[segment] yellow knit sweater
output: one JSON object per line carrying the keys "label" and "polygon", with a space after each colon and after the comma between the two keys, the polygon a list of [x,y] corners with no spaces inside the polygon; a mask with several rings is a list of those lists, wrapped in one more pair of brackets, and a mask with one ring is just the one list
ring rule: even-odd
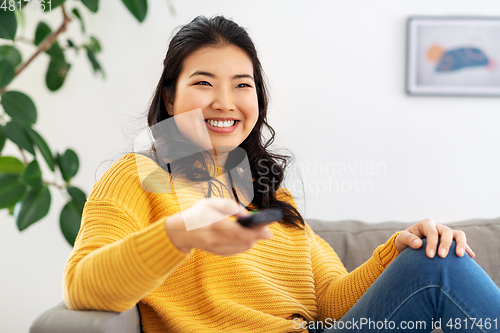
{"label": "yellow knit sweater", "polygon": [[[94,186],[85,206],[80,230],[64,273],[64,299],[69,308],[75,310],[101,310],[121,312],[130,309],[138,303],[144,332],[308,332],[297,328],[297,317],[304,321],[338,319],[345,314],[398,254],[394,244],[396,233],[384,244],[377,247],[368,261],[349,274],[333,249],[306,224],[305,230],[274,223],[270,225],[273,238],[258,241],[249,251],[231,256],[221,256],[196,249],[187,254],[178,250],[171,242],[164,223],[166,218],[200,199],[198,191],[189,192],[185,187],[182,195],[161,188],[169,179],[167,173],[155,172],[157,190],[145,190],[144,178],[138,170],[152,170],[157,167],[151,160],[141,155],[127,154],[111,166]],[[281,189],[279,198],[297,206],[288,191]]]}

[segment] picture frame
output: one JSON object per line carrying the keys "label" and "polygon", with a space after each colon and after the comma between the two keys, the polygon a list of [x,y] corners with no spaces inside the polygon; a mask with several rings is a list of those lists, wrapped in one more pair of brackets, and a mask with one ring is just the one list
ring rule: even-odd
{"label": "picture frame", "polygon": [[419,96],[479,96],[500,97],[500,17],[447,17],[415,16],[407,18],[406,74],[405,85],[407,95]]}

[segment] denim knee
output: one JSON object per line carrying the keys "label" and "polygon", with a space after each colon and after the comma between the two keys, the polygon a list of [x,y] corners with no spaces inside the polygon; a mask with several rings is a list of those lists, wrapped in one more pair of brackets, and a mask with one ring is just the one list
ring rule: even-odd
{"label": "denim knee", "polygon": [[440,240],[439,240],[435,250],[435,254],[433,258],[428,258],[426,250],[427,240],[424,237],[422,246],[418,249],[413,249],[409,247],[405,248],[393,261],[390,266],[394,263],[396,267],[392,268],[404,273],[410,281],[417,277],[422,278],[428,282],[433,281],[439,285],[446,275],[446,279],[453,278],[454,275],[459,276],[464,269],[469,269],[474,262],[466,252],[462,257],[457,256],[456,251],[456,242],[453,241],[447,253],[446,257],[442,258],[436,253],[439,248]]}

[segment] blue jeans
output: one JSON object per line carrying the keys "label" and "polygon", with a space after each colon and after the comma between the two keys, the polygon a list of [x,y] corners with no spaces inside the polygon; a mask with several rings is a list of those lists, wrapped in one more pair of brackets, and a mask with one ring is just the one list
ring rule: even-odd
{"label": "blue jeans", "polygon": [[352,332],[412,332],[430,332],[435,328],[440,328],[445,332],[500,332],[500,290],[487,274],[467,253],[462,257],[456,257],[454,241],[446,258],[436,256],[431,259],[425,254],[426,239],[423,239],[424,243],[419,250],[407,248],[399,254],[348,312],[334,325],[333,319],[324,321],[322,330],[321,325],[309,326],[309,332],[339,333]]}

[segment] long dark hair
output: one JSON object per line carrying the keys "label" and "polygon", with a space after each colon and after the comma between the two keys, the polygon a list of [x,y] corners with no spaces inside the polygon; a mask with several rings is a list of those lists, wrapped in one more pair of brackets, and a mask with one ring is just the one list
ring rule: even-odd
{"label": "long dark hair", "polygon": [[[181,27],[170,42],[164,62],[164,69],[160,80],[156,88],[148,112],[147,117],[149,128],[171,117],[167,112],[163,95],[163,89],[171,100],[175,99],[175,95],[178,78],[181,72],[184,59],[193,52],[204,46],[218,47],[228,45],[234,45],[246,52],[253,64],[253,75],[257,91],[259,113],[257,122],[250,134],[239,146],[246,152],[252,173],[254,197],[251,203],[259,209],[270,208],[281,208],[284,214],[284,219],[280,223],[300,228],[305,224],[302,216],[294,206],[286,202],[277,199],[277,191],[284,180],[285,170],[292,157],[271,152],[267,150],[274,141],[275,131],[267,122],[268,97],[268,91],[263,75],[263,71],[254,45],[246,30],[238,25],[233,21],[222,16],[216,16],[209,18],[199,15],[189,23]],[[206,159],[195,154],[184,158],[182,166],[182,173],[188,176],[191,180],[206,181],[211,181],[211,177],[208,173],[204,163]],[[269,132],[270,138],[266,140],[262,132],[265,127]],[[172,175],[176,173],[169,164],[168,170]],[[196,161],[202,164],[202,168],[194,167]],[[153,144],[152,150],[156,155],[156,149]],[[227,159],[233,161],[239,158]],[[181,163],[176,163],[179,169]]]}

